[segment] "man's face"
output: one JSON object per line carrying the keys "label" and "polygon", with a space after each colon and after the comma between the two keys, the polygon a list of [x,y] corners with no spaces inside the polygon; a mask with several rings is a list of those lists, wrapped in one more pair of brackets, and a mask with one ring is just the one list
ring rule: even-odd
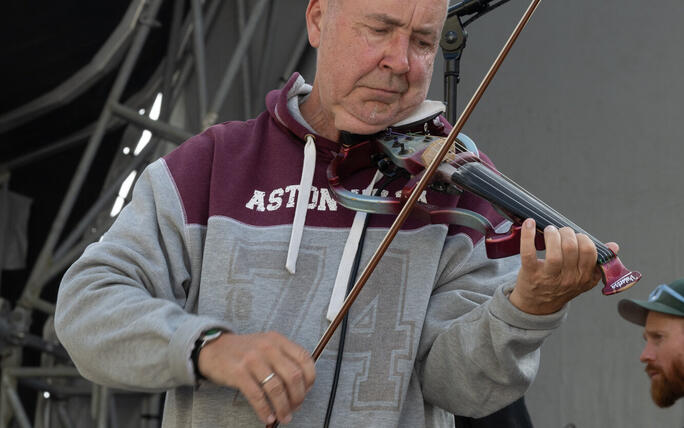
{"label": "man's face", "polygon": [[657,312],[650,311],[647,318],[644,333],[646,344],[640,359],[646,366],[645,370],[651,380],[651,394],[654,402],[661,407],[669,407],[679,398],[684,396],[684,318],[669,315]]}
{"label": "man's face", "polygon": [[326,126],[332,126],[336,129],[365,134],[374,133],[408,116],[414,108],[424,100],[429,86],[440,36],[448,4],[445,0],[312,0],[307,13],[310,43],[318,49],[317,69],[312,96],[319,96],[321,113],[326,117]]}

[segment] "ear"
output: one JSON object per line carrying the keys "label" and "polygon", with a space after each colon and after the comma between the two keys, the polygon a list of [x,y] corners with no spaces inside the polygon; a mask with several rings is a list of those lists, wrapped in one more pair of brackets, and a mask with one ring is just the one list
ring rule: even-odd
{"label": "ear", "polygon": [[325,8],[326,8],[326,0],[310,0],[306,12],[306,20],[309,43],[315,48],[319,48],[321,33],[321,24]]}

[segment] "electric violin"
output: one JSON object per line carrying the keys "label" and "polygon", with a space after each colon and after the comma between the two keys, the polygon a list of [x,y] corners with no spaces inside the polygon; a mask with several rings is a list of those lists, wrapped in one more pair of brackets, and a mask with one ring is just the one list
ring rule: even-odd
{"label": "electric violin", "polygon": [[[472,150],[474,144],[465,134],[459,134],[447,152],[428,185],[433,189],[449,193],[459,193],[465,190],[477,195],[488,201],[505,217],[513,223],[508,232],[498,233],[487,218],[470,210],[439,207],[417,201],[411,216],[420,216],[429,223],[456,224],[474,229],[484,235],[488,258],[500,258],[519,254],[521,224],[527,218],[533,218],[538,226],[534,244],[538,250],[544,250],[543,229],[548,226],[569,227],[576,232],[587,235],[597,248],[597,263],[601,269],[604,285],[602,292],[606,295],[614,294],[633,286],[640,278],[639,272],[628,270],[613,251],[596,238],[479,158]],[[409,125],[404,129],[389,129],[364,142],[349,146],[344,146],[330,164],[327,172],[329,184],[335,198],[341,205],[357,211],[398,215],[429,163],[438,155],[439,148],[447,138],[410,130],[416,127]],[[384,197],[364,195],[351,192],[344,187],[345,178],[363,169],[377,167],[381,170],[399,167],[412,177],[404,187],[399,197]],[[428,129],[428,123],[438,118],[432,116],[426,121],[424,128]]]}

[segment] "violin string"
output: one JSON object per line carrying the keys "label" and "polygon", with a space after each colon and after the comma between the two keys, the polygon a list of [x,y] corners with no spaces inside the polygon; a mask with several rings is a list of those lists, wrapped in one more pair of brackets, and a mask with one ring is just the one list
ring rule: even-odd
{"label": "violin string", "polygon": [[[496,187],[496,181],[489,180],[488,177],[479,177],[476,172],[472,178],[476,181],[480,181],[480,185],[488,186],[488,193],[493,193],[502,198],[510,200],[513,205],[521,206],[528,209],[531,216],[536,216],[540,220],[559,227],[567,226],[579,232],[573,223],[566,220],[566,218],[554,211],[542,210],[532,204],[527,203],[523,199],[517,200],[511,192]],[[597,253],[602,259],[611,258],[613,254],[591,235],[585,233],[594,243],[597,249]]]}
{"label": "violin string", "polygon": [[[496,172],[510,184],[516,188],[519,191],[525,194],[531,199],[535,201],[549,211],[556,211],[543,201],[538,198],[532,194],[513,180],[501,172],[497,170]],[[577,231],[585,234],[591,237],[591,235],[572,222],[570,220],[559,214],[558,214],[561,218],[565,219],[566,222],[571,224],[573,228]],[[469,152],[469,150],[456,139],[453,145],[462,152]],[[489,168],[485,164],[484,167]]]}
{"label": "violin string", "polygon": [[[612,252],[594,237],[553,209],[543,209],[543,204],[539,207],[527,202],[523,199],[516,199],[513,193],[501,188],[497,182],[496,178],[492,179],[493,177],[485,175],[492,172],[478,168],[473,168],[471,177],[481,185],[486,186],[490,189],[490,192],[495,194],[501,198],[510,200],[512,204],[526,208],[537,216],[541,220],[557,226],[567,226],[580,233],[584,234],[592,240],[597,248],[597,253],[605,258],[612,258]],[[535,197],[532,201],[537,202],[542,202]],[[506,184],[514,185],[514,183],[507,182]],[[498,180],[505,182],[507,180]],[[488,168],[484,165],[483,168]]]}
{"label": "violin string", "polygon": [[[512,185],[518,190],[526,194],[530,199],[534,200],[545,208],[550,211],[556,211],[542,200],[538,198],[523,187],[518,184],[512,179],[501,172],[497,170],[497,173],[509,183]],[[577,231],[585,234],[591,237],[591,235],[575,224],[568,219],[561,215],[561,217],[565,218],[567,222],[571,223],[573,228]],[[466,147],[459,143],[457,138],[454,143],[454,146],[464,152],[468,151]]]}
{"label": "violin string", "polygon": [[[494,187],[497,184],[496,177],[488,176],[486,170],[481,170],[475,167],[473,177],[483,183],[488,184],[493,190],[501,192],[501,196],[508,196],[513,203],[528,209],[535,211],[535,206],[531,204],[526,205],[524,199],[517,200],[513,198],[513,194],[510,192],[506,193],[503,189]],[[542,201],[537,198],[532,198],[531,200],[542,206],[551,217],[543,217],[543,219],[554,225],[561,226],[568,226],[579,232],[584,233],[591,237],[592,236],[564,216],[553,209],[545,205]],[[515,190],[521,190],[504,177],[500,177],[505,183],[515,187]],[[544,211],[538,211],[539,216],[544,216]]]}
{"label": "violin string", "polygon": [[[514,204],[527,208],[539,216],[540,220],[544,220],[551,224],[570,227],[578,233],[582,233],[588,236],[597,247],[597,252],[604,258],[611,258],[613,254],[610,250],[594,237],[583,229],[556,211],[543,201],[538,198],[503,174],[499,173],[502,180],[519,192],[525,195],[530,200],[536,203],[542,209],[551,214],[552,218],[545,217],[543,212],[536,210],[532,204],[525,205],[517,200],[510,198]],[[455,140],[454,147],[464,152],[469,151],[457,140]],[[509,196],[509,194],[502,192],[503,196]],[[485,180],[481,177],[476,177],[476,179]],[[483,168],[488,168],[485,164]],[[521,197],[520,201],[525,201]],[[401,135],[407,135],[396,132]]]}
{"label": "violin string", "polygon": [[[532,203],[525,204],[524,199],[515,200],[510,194],[502,190],[495,188],[493,182],[490,177],[484,178],[475,174],[474,178],[484,183],[489,184],[492,189],[499,192],[501,197],[508,197],[514,205],[522,206],[538,215],[540,220],[543,220],[555,226],[568,226],[576,232],[585,234],[597,246],[597,253],[605,259],[609,259],[614,256],[613,252],[609,249],[600,241],[563,215],[558,212],[543,201],[534,195],[501,172],[497,171],[500,178],[519,192],[523,193],[528,199],[540,206],[539,210],[543,210],[550,214],[551,218],[545,216],[543,211],[538,211]],[[453,147],[463,153],[470,151],[456,138],[453,143]],[[389,135],[408,136],[415,133],[403,133],[390,129]],[[483,167],[489,169],[489,167],[483,164]]]}
{"label": "violin string", "polygon": [[[579,227],[564,216],[553,209],[549,210],[542,207],[538,209],[532,204],[526,203],[524,199],[516,200],[512,192],[503,190],[494,186],[498,185],[495,176],[493,181],[487,174],[491,172],[481,169],[475,168],[474,178],[482,183],[487,184],[494,191],[499,192],[499,196],[509,198],[513,203],[526,208],[540,216],[541,220],[546,221],[551,224],[570,227],[577,232],[584,233],[596,244],[598,253],[605,257],[609,255],[607,248],[594,237]],[[540,202],[536,197],[532,202]],[[482,174],[485,174],[483,178]]]}
{"label": "violin string", "polygon": [[[613,252],[609,249],[600,241],[566,217],[559,213],[543,201],[534,195],[501,172],[497,171],[501,178],[520,192],[524,194],[529,199],[535,202],[542,207],[549,213],[555,213],[556,225],[565,225],[572,228],[575,232],[584,234],[590,238],[594,242],[597,247],[597,252],[605,258],[611,258],[614,256]],[[455,139],[453,145],[455,149],[458,149],[462,152],[470,152],[458,139]],[[554,221],[550,221],[547,217],[545,220],[554,225]],[[483,164],[484,167],[491,171],[488,166]],[[527,209],[533,209],[530,204]]]}

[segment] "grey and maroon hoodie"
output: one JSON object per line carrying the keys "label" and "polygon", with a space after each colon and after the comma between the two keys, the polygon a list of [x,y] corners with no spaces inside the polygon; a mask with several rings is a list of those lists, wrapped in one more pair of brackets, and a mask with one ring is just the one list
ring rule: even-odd
{"label": "grey and maroon hoodie", "polygon": [[[163,427],[262,427],[245,398],[235,390],[206,382],[196,388],[190,356],[195,342],[204,330],[217,327],[241,334],[275,330],[312,351],[329,322],[326,317],[333,287],[355,212],[337,204],[327,186],[326,169],[339,144],[314,134],[315,162],[307,208],[293,274],[285,268],[303,166],[305,135],[312,133],[298,116],[298,102],[310,89],[296,73],[283,89],[267,94],[267,111],[253,120],[215,125],[147,167],[136,184],[132,199],[100,242],[92,244],[65,274],[59,292],[55,320],[57,333],[82,375],[92,381],[113,387],[147,391],[167,391]],[[536,317],[517,310],[507,299],[517,274],[519,258],[487,260],[481,236],[460,226],[424,223],[411,217],[400,231],[351,310],[331,426],[424,427],[454,426],[451,413],[472,416],[486,415],[521,397],[537,372],[541,342],[560,324],[565,312]],[[316,364],[317,381],[290,425],[298,427],[321,427],[326,411],[339,340],[337,332]],[[457,196],[427,191],[428,203],[475,210],[498,224],[502,221],[488,203],[468,193]],[[362,254],[362,267],[377,247],[393,217],[372,214]],[[375,172],[364,171],[348,179],[350,189],[365,189]],[[401,189],[401,182],[386,189],[391,194]]]}

